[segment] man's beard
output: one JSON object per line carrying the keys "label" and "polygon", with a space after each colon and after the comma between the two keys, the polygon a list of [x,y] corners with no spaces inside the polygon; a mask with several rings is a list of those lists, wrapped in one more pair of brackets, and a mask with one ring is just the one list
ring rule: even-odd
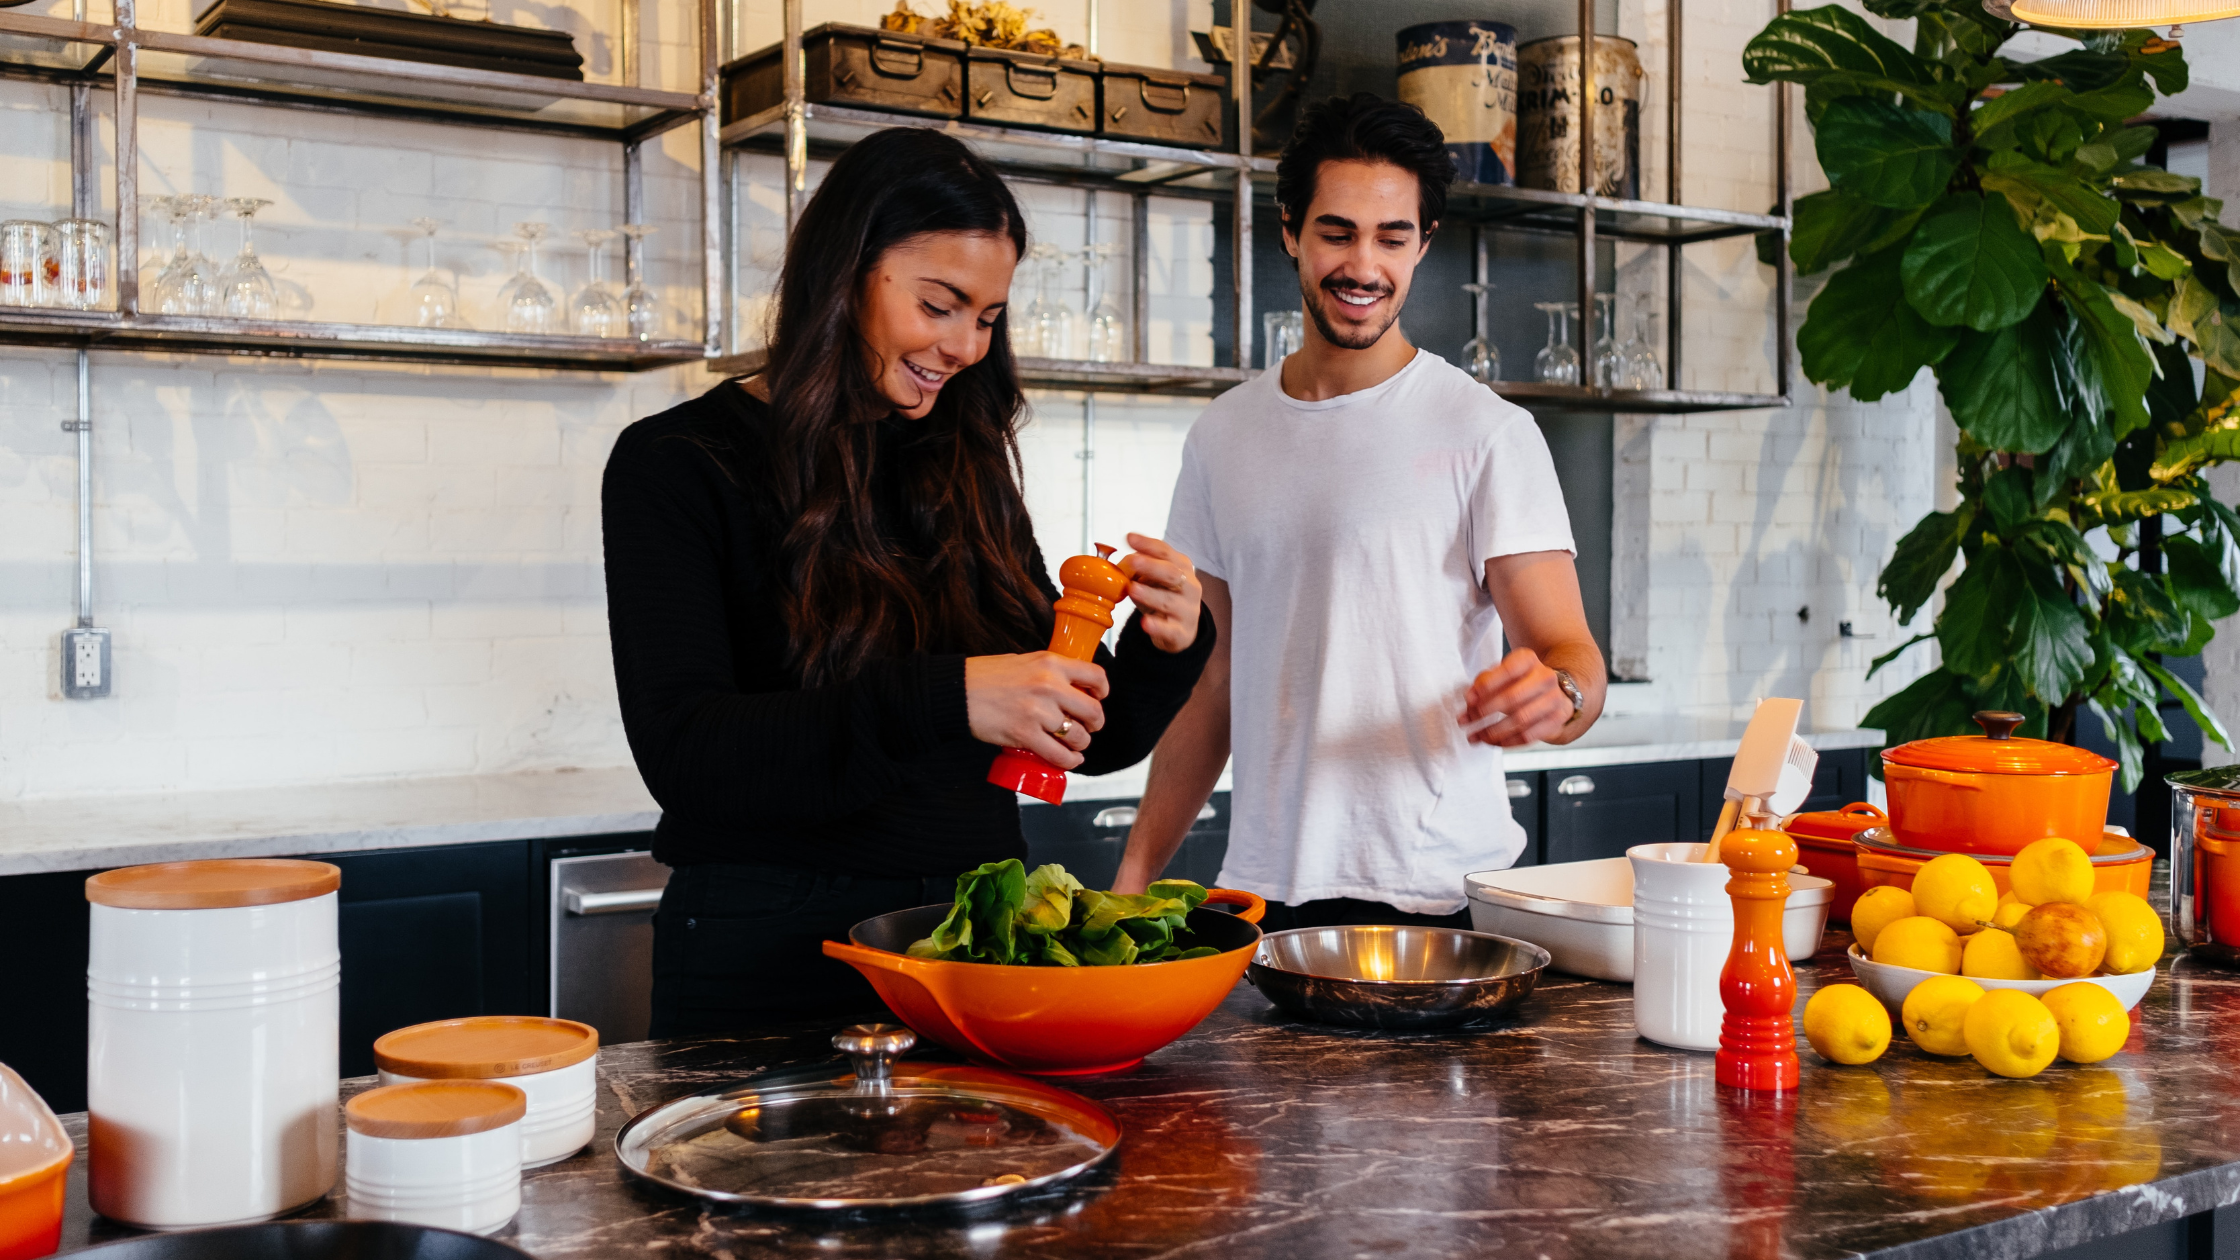
{"label": "man's beard", "polygon": [[[1401,303],[1395,301],[1387,318],[1373,329],[1348,335],[1342,334],[1329,318],[1323,303],[1338,301],[1332,290],[1324,285],[1312,284],[1302,274],[1300,285],[1306,309],[1324,340],[1338,347],[1351,350],[1365,350],[1375,345],[1397,319]],[[1378,290],[1379,296],[1387,295],[1391,290]],[[1361,291],[1354,286],[1344,286],[1353,291]]]}

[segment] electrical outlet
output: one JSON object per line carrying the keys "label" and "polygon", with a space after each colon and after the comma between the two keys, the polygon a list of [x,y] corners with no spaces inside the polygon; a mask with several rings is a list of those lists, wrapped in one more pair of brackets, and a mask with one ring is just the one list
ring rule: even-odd
{"label": "electrical outlet", "polygon": [[64,632],[62,638],[62,690],[65,698],[76,699],[104,698],[110,695],[112,684],[110,633],[106,628],[76,627]]}

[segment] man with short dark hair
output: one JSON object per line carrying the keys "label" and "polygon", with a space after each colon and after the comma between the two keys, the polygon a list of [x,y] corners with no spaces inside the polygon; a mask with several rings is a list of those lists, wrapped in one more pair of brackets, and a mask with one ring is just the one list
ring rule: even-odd
{"label": "man with short dark hair", "polygon": [[1525,840],[1509,812],[1500,748],[1576,739],[1599,716],[1607,679],[1580,600],[1569,521],[1545,442],[1529,414],[1408,341],[1396,322],[1443,209],[1453,170],[1440,130],[1414,107],[1362,93],[1309,107],[1277,166],[1284,249],[1295,259],[1308,326],[1301,350],[1210,404],[1188,436],[1167,537],[1196,561],[1219,639],[1191,700],[1160,741],[1115,889],[1136,892],[1163,870],[1234,752],[1231,838],[1220,881],[1269,898],[1268,929],[1349,923],[1413,923],[1467,927],[1464,874],[1511,865]]}

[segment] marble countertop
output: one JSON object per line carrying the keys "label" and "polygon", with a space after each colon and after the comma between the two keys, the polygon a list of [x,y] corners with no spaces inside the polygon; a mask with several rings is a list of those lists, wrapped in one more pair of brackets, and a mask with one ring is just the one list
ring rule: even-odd
{"label": "marble countertop", "polygon": [[[1902,1041],[1873,1066],[1839,1069],[1806,1055],[1801,1089],[1786,1095],[1749,1095],[1716,1086],[1711,1055],[1662,1049],[1634,1037],[1629,987],[1551,975],[1512,1021],[1484,1031],[1427,1035],[1356,1031],[1290,1021],[1243,983],[1206,1022],[1129,1073],[1063,1082],[1113,1109],[1126,1130],[1116,1161],[1067,1189],[960,1217],[784,1216],[727,1211],[631,1181],[610,1152],[615,1129],[640,1108],[775,1064],[823,1056],[840,1021],[775,1026],[745,1037],[620,1045],[601,1052],[598,1138],[586,1152],[525,1176],[523,1211],[500,1236],[546,1260],[626,1256],[739,1260],[784,1257],[1207,1257],[1288,1260],[1309,1256],[1414,1257],[1882,1257],[2011,1260],[2140,1229],[2240,1200],[2240,975],[2167,959],[2124,1051],[2100,1066],[2057,1065],[2030,1081],[1992,1077],[1970,1060],[1933,1059]],[[123,1232],[89,1215],[82,1158],[72,1169],[63,1248],[76,1249]],[[1834,931],[1819,958],[1799,968],[1805,991],[1847,974]],[[68,1119],[83,1149],[84,1117]]]}

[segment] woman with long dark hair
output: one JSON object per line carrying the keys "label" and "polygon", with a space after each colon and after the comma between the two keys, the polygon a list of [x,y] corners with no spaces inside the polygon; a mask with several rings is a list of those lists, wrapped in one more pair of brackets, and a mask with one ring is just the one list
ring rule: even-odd
{"label": "woman with long dark hair", "polygon": [[865,917],[948,899],[958,872],[1025,852],[1015,796],[985,780],[998,747],[1028,748],[1060,767],[1104,774],[1145,757],[1194,686],[1215,636],[1190,560],[1157,540],[1131,534],[1134,613],[1113,652],[1081,663],[1047,653],[1055,595],[1023,502],[1016,427],[1025,402],[1008,342],[1006,305],[1013,269],[1027,247],[1024,216],[996,172],[957,140],[920,128],[892,128],[858,142],[835,163],[793,230],[777,294],[766,370],[632,425],[619,437],[602,485],[610,627],[622,717],[638,769],[663,810],[653,854],[674,869],[655,921],[653,1036],[736,1030],[766,1016],[863,1009],[877,1000],[856,972],[821,956],[820,944]]}

